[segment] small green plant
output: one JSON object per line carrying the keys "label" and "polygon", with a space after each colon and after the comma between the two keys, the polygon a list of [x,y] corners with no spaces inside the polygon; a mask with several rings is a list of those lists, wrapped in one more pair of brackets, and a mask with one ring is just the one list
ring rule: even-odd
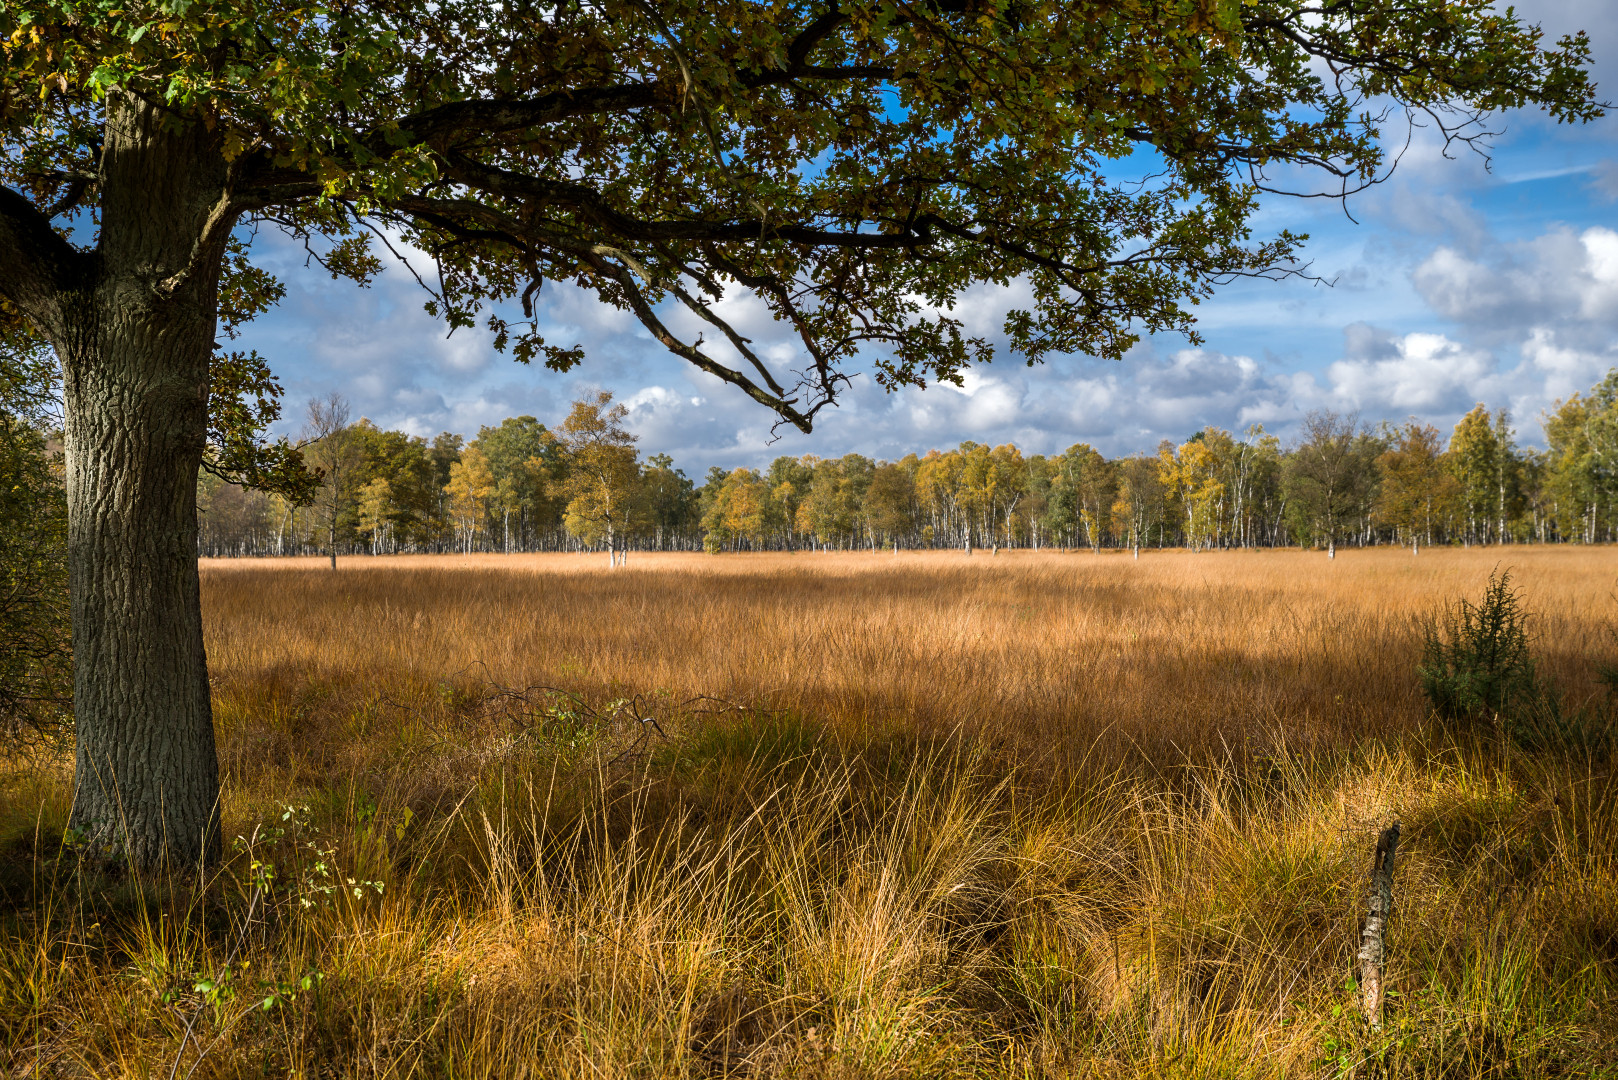
{"label": "small green plant", "polygon": [[[1495,724],[1515,742],[1527,749],[1603,751],[1610,746],[1610,725],[1580,709],[1567,710],[1553,684],[1539,676],[1530,646],[1528,625],[1531,615],[1523,608],[1520,592],[1511,585],[1510,571],[1493,572],[1481,600],[1475,604],[1463,599],[1426,624],[1423,658],[1417,670],[1424,691],[1435,712],[1445,720]],[[1603,671],[1603,679],[1618,682],[1618,672]]]}
{"label": "small green plant", "polygon": [[[338,867],[336,844],[322,836],[318,825],[313,824],[309,806],[285,805],[279,820],[255,832],[252,838],[237,837],[232,846],[250,857],[249,871],[254,886],[268,896],[276,893],[277,866],[256,853],[257,842],[291,840],[294,853],[290,891],[302,908],[331,907],[338,894],[348,889],[357,900],[370,893],[381,895],[386,887],[383,881],[361,879],[343,874]],[[410,820],[410,811],[406,810],[394,829],[401,838]],[[362,806],[361,821],[368,821],[376,815],[373,807],[368,813]]]}
{"label": "small green plant", "polygon": [[1529,614],[1523,609],[1520,594],[1512,585],[1509,571],[1494,571],[1479,603],[1475,604],[1463,599],[1426,624],[1423,658],[1418,670],[1424,692],[1437,713],[1448,721],[1492,721],[1497,717],[1507,720],[1540,707],[1545,697],[1529,647],[1528,628]]}
{"label": "small green plant", "polygon": [[308,806],[295,807],[288,805],[281,820],[291,823],[297,841],[299,874],[297,884],[298,902],[303,908],[331,906],[339,893],[348,889],[356,900],[370,893],[381,895],[385,889],[382,881],[358,879],[343,874],[337,866],[337,849],[334,842],[321,836],[318,826],[311,823]]}

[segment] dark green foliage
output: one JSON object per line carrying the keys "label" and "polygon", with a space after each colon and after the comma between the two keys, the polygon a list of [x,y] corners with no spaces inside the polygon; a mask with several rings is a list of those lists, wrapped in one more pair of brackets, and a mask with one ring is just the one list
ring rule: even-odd
{"label": "dark green foliage", "polygon": [[656,546],[660,549],[665,548],[672,538],[695,531],[700,526],[699,498],[694,484],[682,471],[674,467],[673,460],[668,454],[657,454],[649,458],[643,474],[646,487],[646,495]]}
{"label": "dark green foliage", "polygon": [[13,737],[25,732],[59,733],[70,721],[71,693],[66,504],[58,463],[41,426],[47,418],[55,366],[48,354],[8,338],[0,341],[0,736]]}
{"label": "dark green foliage", "polygon": [[1520,592],[1512,586],[1509,571],[1494,571],[1477,605],[1463,599],[1426,625],[1423,658],[1418,670],[1422,686],[1435,712],[1445,720],[1498,726],[1511,740],[1528,749],[1603,751],[1610,745],[1610,718],[1593,715],[1586,710],[1567,710],[1553,685],[1539,676],[1530,645],[1528,629],[1530,614],[1523,608]]}
{"label": "dark green foliage", "polygon": [[1519,712],[1542,697],[1530,651],[1527,630],[1528,615],[1522,608],[1519,592],[1512,587],[1509,571],[1494,572],[1478,605],[1463,599],[1427,624],[1422,663],[1418,669],[1424,691],[1438,714],[1448,720],[1486,720]]}
{"label": "dark green foliage", "polygon": [[[358,491],[378,479],[387,480],[390,533],[393,543],[427,548],[441,540],[447,529],[442,511],[443,480],[439,479],[441,471],[447,475],[448,459],[442,463],[426,440],[394,430],[382,430],[363,419],[348,429],[347,437],[360,458],[352,489]],[[345,515],[344,528],[350,543],[360,543],[365,538],[355,530],[356,514]]]}
{"label": "dark green foliage", "polygon": [[257,352],[215,352],[210,365],[209,448],[202,467],[225,481],[256,490],[280,495],[296,506],[309,504],[320,486],[321,476],[307,467],[300,447],[293,445],[284,437],[270,443],[264,433],[281,415],[280,399],[284,391]]}

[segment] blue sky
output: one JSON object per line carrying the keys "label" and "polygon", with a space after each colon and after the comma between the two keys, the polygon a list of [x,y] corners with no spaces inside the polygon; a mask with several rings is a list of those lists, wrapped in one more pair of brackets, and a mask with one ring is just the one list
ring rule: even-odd
{"label": "blue sky", "polygon": [[[445,429],[473,436],[479,426],[524,413],[552,424],[583,391],[606,387],[628,404],[645,453],[668,452],[693,475],[711,466],[759,465],[780,454],[895,456],[961,442],[1016,443],[1028,452],[1057,452],[1081,440],[1117,456],[1185,437],[1210,424],[1238,431],[1254,421],[1287,438],[1307,410],[1328,407],[1373,421],[1416,416],[1446,429],[1477,401],[1510,409],[1522,442],[1540,441],[1540,412],[1618,366],[1618,114],[1580,127],[1560,127],[1533,113],[1501,116],[1491,171],[1467,151],[1448,161],[1420,134],[1390,181],[1351,200],[1352,221],[1332,201],[1270,198],[1255,223],[1259,236],[1284,227],[1311,234],[1306,256],[1336,287],[1244,281],[1224,289],[1200,308],[1201,348],[1171,336],[1143,342],[1121,363],[1073,357],[1030,368],[1010,354],[968,374],[966,385],[887,394],[860,377],[840,408],[822,414],[811,437],[783,428],[772,443],[772,416],[739,393],[666,353],[632,320],[568,286],[546,285],[539,310],[549,341],[586,346],[587,362],[566,376],[519,365],[493,350],[485,333],[463,330],[450,337],[421,310],[424,296],[409,275],[395,268],[364,290],[302,266],[302,253],[266,231],[257,255],[288,284],[284,303],[245,330],[241,343],[267,356],[287,388],[287,431],[295,431],[307,399],[337,391],[377,424],[429,436]],[[1618,5],[1589,0],[1545,0],[1516,6],[1551,37],[1581,27],[1591,34],[1602,98],[1618,101]],[[983,286],[965,295],[956,312],[973,330],[995,336],[1017,290]],[[754,300],[727,298],[727,317],[766,348],[791,348]]]}

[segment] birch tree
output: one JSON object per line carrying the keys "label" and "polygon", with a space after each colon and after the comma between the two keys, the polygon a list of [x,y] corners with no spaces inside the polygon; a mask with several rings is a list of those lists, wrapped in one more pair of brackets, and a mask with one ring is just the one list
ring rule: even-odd
{"label": "birch tree", "polygon": [[349,432],[350,405],[339,394],[333,393],[324,398],[312,399],[308,407],[305,437],[309,445],[305,455],[322,481],[314,495],[312,510],[326,534],[326,543],[331,569],[337,569],[338,538],[354,500],[354,476],[359,458]]}
{"label": "birch tree", "polygon": [[591,545],[604,542],[613,568],[622,564],[626,556],[622,545],[640,522],[642,508],[640,467],[634,445],[638,438],[622,426],[629,410],[622,404],[612,404],[612,393],[602,390],[592,399],[577,400],[565,421],[555,431],[568,463],[566,523],[569,531]]}

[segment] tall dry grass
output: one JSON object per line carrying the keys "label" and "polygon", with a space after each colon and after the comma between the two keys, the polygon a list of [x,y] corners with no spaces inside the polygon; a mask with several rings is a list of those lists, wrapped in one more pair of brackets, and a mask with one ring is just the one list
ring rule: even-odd
{"label": "tall dry grass", "polygon": [[[1595,704],[1618,563],[1605,549],[1401,552],[1178,554],[634,556],[625,570],[575,556],[355,559],[334,573],[316,563],[206,563],[203,582],[233,857],[209,882],[141,882],[88,872],[60,844],[69,794],[64,758],[15,759],[4,776],[0,871],[0,1065],[28,1075],[253,1076],[1554,1076],[1618,1074],[1618,814],[1608,758],[1584,752],[1526,752],[1488,731],[1444,730],[1429,721],[1415,679],[1422,616],[1509,564],[1535,612],[1539,656],[1570,704]],[[1355,1017],[1349,974],[1372,837],[1394,815],[1404,823],[1387,1031],[1373,1034]]]}

